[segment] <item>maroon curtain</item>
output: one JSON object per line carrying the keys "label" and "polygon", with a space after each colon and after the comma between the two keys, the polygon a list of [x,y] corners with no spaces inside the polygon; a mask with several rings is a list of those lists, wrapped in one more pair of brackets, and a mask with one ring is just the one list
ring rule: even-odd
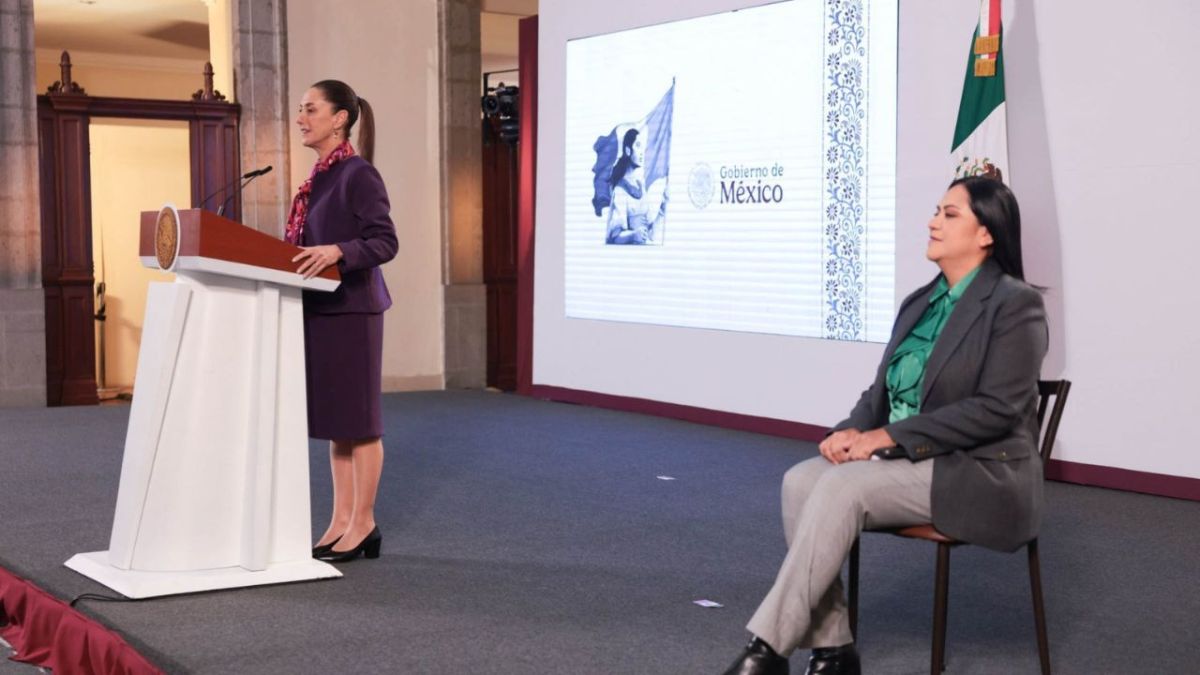
{"label": "maroon curtain", "polygon": [[137,675],[162,673],[114,632],[83,615],[26,580],[0,568],[0,636],[15,649],[12,660],[51,670],[56,673],[94,673],[98,675]]}
{"label": "maroon curtain", "polygon": [[534,247],[536,175],[538,29],[538,16],[532,16],[519,21],[519,81],[520,101],[518,214],[517,253],[518,259],[517,296],[517,392],[526,395],[532,394]]}

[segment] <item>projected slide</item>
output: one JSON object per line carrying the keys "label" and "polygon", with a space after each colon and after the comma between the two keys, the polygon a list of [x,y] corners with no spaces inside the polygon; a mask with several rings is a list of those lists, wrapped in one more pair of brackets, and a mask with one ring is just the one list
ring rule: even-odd
{"label": "projected slide", "polygon": [[886,342],[894,312],[894,217],[897,1],[795,0],[569,41],[566,48],[565,309],[567,317],[846,340]]}

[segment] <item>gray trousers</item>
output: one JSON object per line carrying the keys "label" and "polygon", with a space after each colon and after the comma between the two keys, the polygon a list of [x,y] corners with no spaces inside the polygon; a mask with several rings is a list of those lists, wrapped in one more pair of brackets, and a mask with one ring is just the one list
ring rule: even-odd
{"label": "gray trousers", "polygon": [[897,527],[931,522],[930,498],[933,461],[911,462],[906,460],[856,461],[835,465],[820,456],[793,466],[784,477],[782,489],[783,526],[789,549],[773,586],[746,627],[783,656],[799,648],[836,647],[853,642],[840,570],[856,538],[864,527]]}

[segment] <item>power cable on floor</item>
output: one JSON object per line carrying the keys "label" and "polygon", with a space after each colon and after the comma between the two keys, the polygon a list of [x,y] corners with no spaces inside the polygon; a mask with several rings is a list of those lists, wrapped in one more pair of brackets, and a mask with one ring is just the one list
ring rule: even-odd
{"label": "power cable on floor", "polygon": [[104,595],[92,593],[83,593],[70,601],[69,606],[74,608],[79,601],[84,600],[92,600],[114,602],[128,602],[132,600],[130,598]]}

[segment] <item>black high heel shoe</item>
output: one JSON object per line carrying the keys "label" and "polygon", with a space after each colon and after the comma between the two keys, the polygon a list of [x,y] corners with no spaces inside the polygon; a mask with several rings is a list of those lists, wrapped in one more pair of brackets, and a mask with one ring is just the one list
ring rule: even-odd
{"label": "black high heel shoe", "polygon": [[789,662],[787,658],[780,655],[766,642],[755,636],[744,649],[738,659],[721,675],[789,675]]}
{"label": "black high heel shoe", "polygon": [[345,562],[354,560],[361,552],[365,558],[374,559],[379,558],[382,538],[378,525],[355,547],[346,551],[336,551],[331,548],[326,553],[319,555],[317,559],[327,562]]}
{"label": "black high heel shoe", "polygon": [[805,675],[861,675],[860,659],[854,643],[852,642],[842,646],[830,648],[813,648]]}
{"label": "black high heel shoe", "polygon": [[312,548],[312,557],[317,558],[328,553],[341,539],[341,535],[330,543],[316,546]]}

